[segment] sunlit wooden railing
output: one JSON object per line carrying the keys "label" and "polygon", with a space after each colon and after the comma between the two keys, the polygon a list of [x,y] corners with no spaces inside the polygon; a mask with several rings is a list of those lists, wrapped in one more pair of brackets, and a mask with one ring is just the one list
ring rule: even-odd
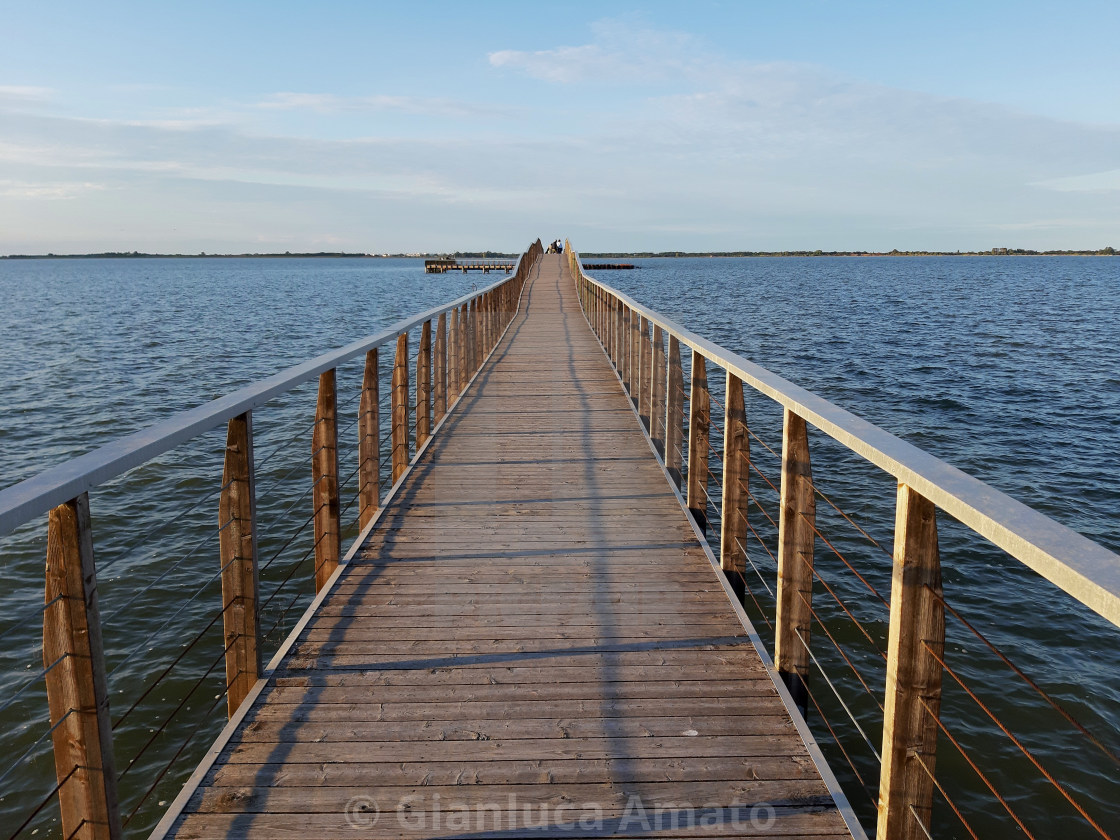
{"label": "sunlit wooden railing", "polygon": [[[739,598],[756,606],[748,564],[773,598],[773,639],[765,644],[795,707],[821,712],[821,705],[808,688],[811,672],[835,690],[828,674],[819,667],[820,645],[833,646],[880,709],[877,720],[860,719],[836,696],[878,761],[877,837],[889,840],[938,836],[929,819],[936,789],[971,836],[976,836],[969,820],[943,788],[936,769],[938,735],[950,740],[1025,836],[1033,836],[1008,800],[1022,792],[998,790],[982,757],[969,757],[941,717],[942,684],[945,674],[977,703],[976,715],[990,717],[1049,783],[1089,836],[1111,837],[1099,802],[1090,801],[1048,771],[1021,739],[979,698],[948,659],[945,648],[947,609],[1039,695],[1036,699],[1065,718],[1104,768],[1120,779],[1120,757],[1048,695],[945,600],[936,518],[948,514],[1113,624],[1120,625],[1120,556],[879,428],[702,337],[586,274],[570,242],[564,251],[587,321],[601,342],[662,464]],[[894,478],[897,483],[889,601],[867,582],[868,568],[850,564],[818,524],[818,497],[878,547],[866,531],[819,490],[811,461],[809,429],[816,429]],[[889,610],[889,634],[883,651],[850,601],[844,602],[813,565],[816,547],[834,552],[868,591],[860,590]],[[870,657],[885,675],[880,694],[836,640],[836,624],[820,618],[814,604],[814,592],[833,598],[874,650]],[[782,412],[781,446],[768,446],[744,413],[744,388],[771,400]],[[780,480],[772,482],[752,455],[752,441],[780,465]],[[767,483],[777,500],[777,517],[759,502],[758,484]],[[769,578],[752,559],[747,545],[773,561]],[[711,422],[717,391],[723,398],[721,428]],[[813,622],[828,636],[827,643],[810,637]],[[879,750],[865,733],[883,728]],[[682,351],[690,370],[686,384]],[[835,738],[834,721],[823,721]],[[767,528],[777,540],[764,539]]]}
{"label": "sunlit wooden railing", "polygon": [[[212,667],[224,667],[225,705],[229,718],[263,686],[257,474],[254,456],[253,410],[309,381],[318,381],[314,423],[311,428],[310,517],[293,514],[291,519],[313,529],[313,580],[316,593],[327,586],[343,561],[339,423],[338,368],[350,360],[364,359],[357,409],[357,546],[379,511],[466,389],[518,310],[521,293],[543,250],[538,240],[526,251],[508,277],[453,302],[406,319],[378,333],[185,412],[0,491],[0,537],[47,515],[45,606],[27,611],[30,617],[42,616],[43,668],[7,690],[16,696],[44,682],[50,723],[41,738],[3,774],[19,773],[37,745],[52,744],[57,783],[42,799],[19,806],[0,791],[5,821],[3,837],[41,832],[35,821],[57,802],[59,837],[119,838],[153,790],[131,799],[126,813],[117,797],[121,754],[116,750],[110,699],[117,693],[105,667],[90,495],[102,485],[226,423],[225,459],[217,507],[221,598],[211,625],[220,620],[224,645]],[[173,674],[182,654],[142,691],[138,704]],[[393,353],[389,388],[382,389],[385,351]],[[158,772],[155,783],[172,768],[182,751],[181,746]],[[0,688],[0,704],[7,709],[14,700]],[[190,500],[165,499],[168,509]],[[162,727],[176,726],[174,712]],[[382,481],[382,466],[388,466],[389,481]],[[206,636],[205,628],[187,649]]]}

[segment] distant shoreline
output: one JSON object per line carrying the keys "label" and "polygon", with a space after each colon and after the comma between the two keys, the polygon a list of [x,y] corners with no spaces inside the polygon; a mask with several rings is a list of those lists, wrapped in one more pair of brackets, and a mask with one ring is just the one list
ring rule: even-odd
{"label": "distant shoreline", "polygon": [[[692,252],[675,251],[659,252],[582,252],[581,257],[618,259],[667,258],[834,257],[906,257],[925,256],[948,257],[1033,256],[1113,256],[1117,253],[1113,247],[1091,250],[1052,250],[1044,251],[998,248],[987,251],[906,251],[893,250],[888,252],[850,251],[760,251]],[[336,252],[209,254],[158,254],[132,251],[77,254],[22,254],[0,255],[0,260],[89,259],[249,259],[322,258],[406,259],[465,258],[515,258],[519,255],[491,251],[473,252],[457,252],[453,254],[385,253],[380,254]]]}
{"label": "distant shoreline", "polygon": [[944,257],[1031,256],[1113,256],[1117,252],[1111,247],[1091,250],[1058,250],[1040,251],[1025,249],[994,249],[987,251],[906,251],[894,250],[887,252],[849,251],[752,251],[716,252],[580,252],[580,257],[597,258],[731,258],[768,257],[898,257],[931,256]]}

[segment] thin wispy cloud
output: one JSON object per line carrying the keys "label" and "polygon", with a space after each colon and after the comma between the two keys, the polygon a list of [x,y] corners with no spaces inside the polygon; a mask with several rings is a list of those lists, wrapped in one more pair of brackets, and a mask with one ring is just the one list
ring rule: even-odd
{"label": "thin wispy cloud", "polygon": [[700,42],[693,36],[684,32],[659,30],[635,25],[624,20],[604,20],[591,25],[594,42],[576,46],[561,46],[550,49],[533,51],[501,50],[488,53],[489,62],[493,67],[522,72],[535,79],[557,83],[636,84],[647,85],[700,73],[706,65]]}
{"label": "thin wispy cloud", "polygon": [[1107,171],[1097,172],[1065,178],[1054,179],[1038,182],[1035,186],[1062,192],[1107,192],[1120,191],[1120,168]]}
{"label": "thin wispy cloud", "polygon": [[30,106],[43,106],[51,103],[55,96],[55,91],[48,87],[16,85],[0,85],[0,109],[7,108],[20,108]]}
{"label": "thin wispy cloud", "polygon": [[258,109],[287,111],[307,110],[323,114],[333,114],[345,112],[365,112],[394,111],[406,114],[459,119],[477,119],[499,117],[508,118],[516,113],[518,109],[486,103],[468,102],[445,98],[429,98],[391,95],[343,96],[327,93],[280,92],[271,95],[253,106]]}

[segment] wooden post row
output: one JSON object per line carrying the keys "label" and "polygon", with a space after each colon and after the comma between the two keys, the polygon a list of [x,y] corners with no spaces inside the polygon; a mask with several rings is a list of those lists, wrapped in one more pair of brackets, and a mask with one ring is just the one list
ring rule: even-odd
{"label": "wooden post row", "polygon": [[260,675],[258,554],[255,526],[255,499],[252,424],[251,412],[230,419],[228,423],[223,475],[219,504],[219,551],[220,555],[228,717],[232,717]]}
{"label": "wooden post row", "polygon": [[408,411],[409,407],[408,334],[403,332],[398,338],[392,374],[391,407],[392,483],[396,483],[407,468],[409,460],[409,436]]}
{"label": "wooden post row", "polygon": [[910,840],[926,837],[929,829],[941,696],[945,625],[935,506],[908,486],[899,484],[897,496],[881,770],[879,792],[877,836]]}
{"label": "wooden post row", "polygon": [[424,322],[421,329],[421,334],[416,363],[416,448],[418,452],[431,433],[431,320]]}
{"label": "wooden post row", "polygon": [[699,352],[694,350],[692,356],[690,400],[687,504],[702,531],[707,531],[707,500],[706,491],[708,475],[708,447],[710,420],[710,398],[706,377],[705,359]]}
{"label": "wooden post row", "polygon": [[380,504],[380,424],[379,407],[378,348],[373,348],[366,353],[359,407],[358,429],[359,439],[358,449],[359,463],[359,527],[364,529],[376,514]]}
{"label": "wooden post row", "polygon": [[775,665],[804,717],[808,701],[807,681],[810,662],[808,650],[812,617],[813,571],[815,533],[815,496],[812,483],[806,421],[786,407],[784,412],[782,462],[780,497],[775,634]]}
{"label": "wooden post row", "polygon": [[333,368],[320,374],[315,426],[312,437],[312,467],[315,550],[315,582],[316,592],[320,591],[337,568],[341,553],[338,452],[337,437],[337,417],[336,374]]}
{"label": "wooden post row", "polygon": [[117,840],[121,835],[106,674],[102,644],[88,499],[86,493],[55,508],[49,512],[46,560],[45,603],[49,605],[43,612],[43,657],[56,772],[61,820],[61,836],[93,840]]}

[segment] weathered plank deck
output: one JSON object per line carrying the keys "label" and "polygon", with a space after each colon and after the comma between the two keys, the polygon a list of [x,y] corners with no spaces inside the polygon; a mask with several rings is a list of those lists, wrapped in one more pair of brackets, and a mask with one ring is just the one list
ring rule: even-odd
{"label": "weathered plank deck", "polygon": [[586,323],[560,257],[546,256],[506,337],[381,516],[377,529],[340,576],[166,833],[177,838],[734,836],[850,837],[847,827],[714,569],[653,456],[614,374]]}

